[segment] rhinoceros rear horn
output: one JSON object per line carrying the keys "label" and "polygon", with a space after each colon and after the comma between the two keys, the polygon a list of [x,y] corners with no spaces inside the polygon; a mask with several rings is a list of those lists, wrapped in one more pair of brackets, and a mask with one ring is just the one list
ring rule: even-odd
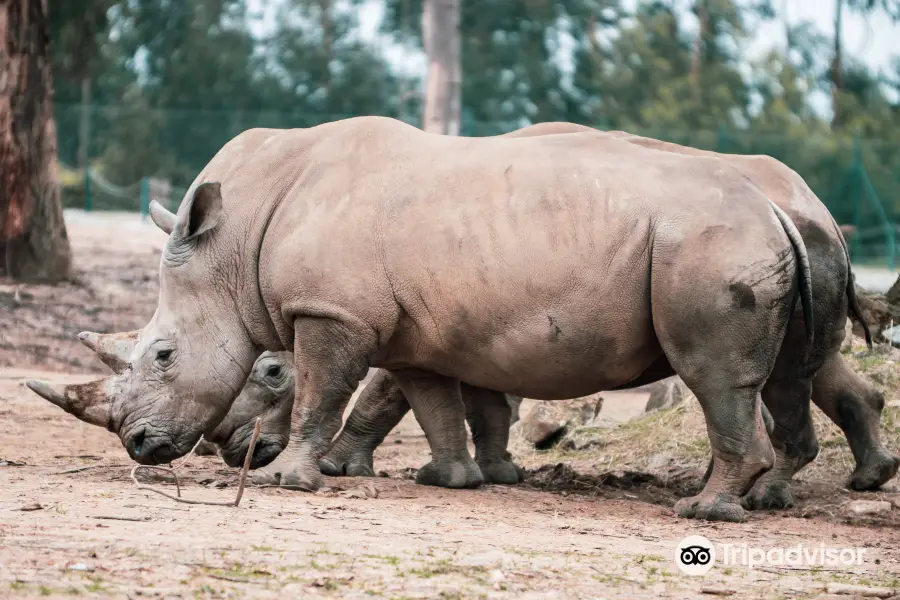
{"label": "rhinoceros rear horn", "polygon": [[61,388],[43,382],[32,380],[26,381],[26,386],[40,396],[81,420],[90,424],[109,428],[110,418],[110,406],[107,391],[107,378],[87,383],[66,385]]}
{"label": "rhinoceros rear horn", "polygon": [[129,358],[137,343],[140,331],[132,331],[123,333],[109,334],[99,334],[91,332],[81,332],[78,336],[79,340],[86,346],[96,352],[101,361],[117,373],[121,373],[127,366]]}
{"label": "rhinoceros rear horn", "polygon": [[177,216],[165,208],[157,200],[152,200],[149,207],[149,212],[152,220],[161,230],[170,235],[174,229],[177,222]]}

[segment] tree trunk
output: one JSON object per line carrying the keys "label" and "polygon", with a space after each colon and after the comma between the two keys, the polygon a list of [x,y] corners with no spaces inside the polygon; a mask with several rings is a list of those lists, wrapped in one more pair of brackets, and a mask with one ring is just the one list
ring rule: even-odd
{"label": "tree trunk", "polygon": [[461,77],[459,26],[460,10],[460,0],[424,0],[422,21],[423,43],[428,60],[428,69],[423,124],[424,131],[450,135],[459,135],[461,103],[460,97]]}
{"label": "tree trunk", "polygon": [[0,178],[0,246],[5,246],[5,265],[7,274],[16,280],[27,281],[56,282],[68,278],[71,271],[71,254],[62,212],[56,169],[56,135],[52,104],[52,85],[49,61],[49,39],[47,23],[46,0],[0,0]]}
{"label": "tree trunk", "polygon": [[844,0],[836,0],[835,26],[834,37],[834,48],[830,74],[832,82],[832,104],[833,110],[832,127],[839,127],[841,124],[841,117],[839,107],[839,99],[840,93],[843,89],[842,39],[842,17],[844,4]]}
{"label": "tree trunk", "polygon": [[699,91],[699,87],[701,83],[702,69],[702,63],[704,43],[708,34],[709,15],[707,6],[705,0],[700,0],[695,5],[698,21],[698,32],[694,42],[691,56],[690,79],[694,87],[695,91]]}

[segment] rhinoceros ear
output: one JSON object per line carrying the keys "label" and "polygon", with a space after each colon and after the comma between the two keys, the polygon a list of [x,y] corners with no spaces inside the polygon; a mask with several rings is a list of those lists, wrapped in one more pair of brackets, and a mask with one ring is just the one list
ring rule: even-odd
{"label": "rhinoceros ear", "polygon": [[150,202],[149,212],[152,220],[161,230],[170,235],[174,229],[177,222],[177,216],[165,208],[158,201],[154,200]]}
{"label": "rhinoceros ear", "polygon": [[179,215],[175,230],[181,239],[188,239],[193,238],[213,229],[219,222],[222,212],[221,184],[217,182],[208,182],[199,185],[185,206],[179,211]]}

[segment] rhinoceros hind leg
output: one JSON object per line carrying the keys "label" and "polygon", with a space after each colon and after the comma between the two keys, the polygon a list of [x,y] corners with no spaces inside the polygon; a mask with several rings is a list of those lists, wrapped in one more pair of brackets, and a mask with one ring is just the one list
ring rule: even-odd
{"label": "rhinoceros hind leg", "polygon": [[514,485],[524,480],[524,471],[516,464],[510,460],[489,462],[479,461],[477,463],[480,468],[484,478],[485,483],[504,485]]}
{"label": "rhinoceros hind leg", "polygon": [[761,476],[750,491],[742,500],[744,507],[751,509],[774,509],[791,507],[795,503],[790,488],[790,478],[818,456],[819,449],[810,413],[811,379],[804,371],[805,367],[796,363],[796,353],[782,353],[773,372],[762,391],[762,397],[774,423],[769,433],[775,452],[775,466]]}
{"label": "rhinoceros hind leg", "polygon": [[380,369],[362,391],[342,430],[327,452],[319,461],[320,470],[327,476],[374,476],[373,453],[395,426],[399,423],[409,410],[409,405],[393,375]]}
{"label": "rhinoceros hind leg", "polygon": [[459,381],[428,372],[410,369],[392,372],[425,434],[431,449],[432,461],[419,469],[416,480],[418,484],[452,488],[472,488],[480,486],[485,480],[479,467],[468,452],[464,410]]}
{"label": "rhinoceros hind leg", "polygon": [[481,469],[485,483],[513,485],[524,480],[524,471],[514,463],[507,449],[513,410],[517,412],[520,398],[493,391],[462,384],[461,388],[462,396],[466,411],[466,419],[469,424],[475,448],[475,460]]}
{"label": "rhinoceros hind leg", "polygon": [[856,461],[856,467],[846,484],[848,488],[861,491],[877,489],[896,475],[900,466],[900,459],[886,448],[880,436],[881,416],[884,405],[884,396],[868,381],[849,367],[843,357],[836,351],[831,353],[813,381],[812,399],[828,417],[842,429]]}

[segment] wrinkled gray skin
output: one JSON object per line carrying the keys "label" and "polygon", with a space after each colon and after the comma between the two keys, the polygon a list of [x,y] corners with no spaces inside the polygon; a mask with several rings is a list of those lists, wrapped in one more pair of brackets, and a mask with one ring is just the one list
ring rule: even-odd
{"label": "wrinkled gray skin", "polygon": [[[418,471],[420,481],[462,488],[482,476],[467,451],[460,383],[547,400],[576,397],[659,378],[660,367],[676,371],[696,394],[704,410],[715,461],[711,477],[700,495],[679,501],[675,511],[683,517],[743,520],[739,499],[776,460],[759,411],[760,393],[772,372],[799,292],[809,342],[815,329],[806,248],[791,221],[741,173],[718,159],[661,152],[590,132],[516,139],[478,139],[431,135],[391,119],[366,117],[273,134],[248,151],[242,135],[222,149],[192,184],[176,216],[155,205],[153,219],[172,232],[161,261],[159,305],[129,358],[130,369],[95,385],[96,404],[123,403],[112,424],[132,457],[144,463],[166,462],[187,452],[200,435],[223,420],[261,350],[293,349],[297,381],[290,445],[265,472],[278,473],[285,488],[317,489],[322,481],[318,463],[338,429],[345,404],[369,366],[391,370],[432,444],[433,461]],[[810,359],[802,376],[810,379],[820,366]]]}

